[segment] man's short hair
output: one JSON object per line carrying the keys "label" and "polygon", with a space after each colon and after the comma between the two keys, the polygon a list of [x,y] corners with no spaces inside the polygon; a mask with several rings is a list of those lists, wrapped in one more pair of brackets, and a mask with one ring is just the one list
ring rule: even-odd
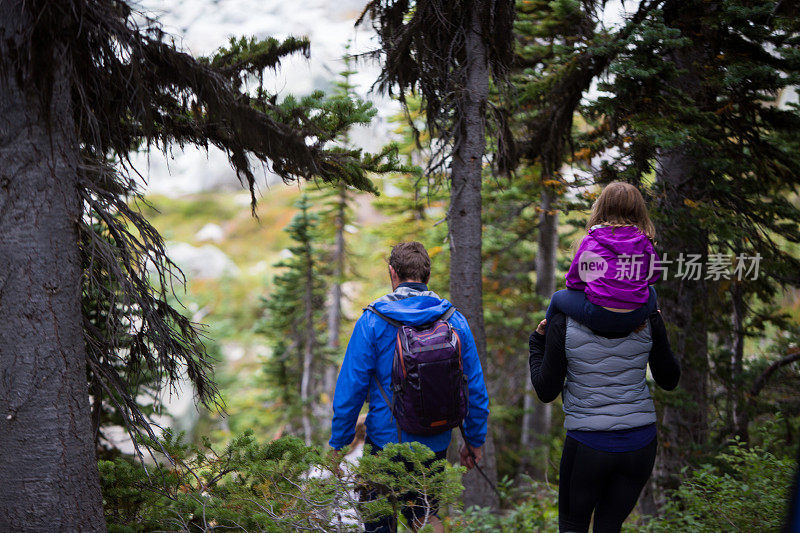
{"label": "man's short hair", "polygon": [[420,243],[415,241],[399,243],[392,248],[389,260],[389,264],[395,271],[401,281],[416,280],[426,284],[430,278],[431,264],[429,256],[424,246]]}

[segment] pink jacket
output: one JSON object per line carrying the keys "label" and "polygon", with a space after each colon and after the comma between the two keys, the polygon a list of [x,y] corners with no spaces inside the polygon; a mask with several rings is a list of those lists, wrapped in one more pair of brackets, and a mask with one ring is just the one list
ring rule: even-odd
{"label": "pink jacket", "polygon": [[584,290],[589,301],[597,305],[623,309],[635,309],[645,304],[649,297],[649,285],[658,280],[661,273],[657,270],[651,271],[651,266],[655,266],[659,260],[650,239],[635,226],[614,227],[608,226],[594,226],[582,241],[566,276],[566,286],[571,289]]}

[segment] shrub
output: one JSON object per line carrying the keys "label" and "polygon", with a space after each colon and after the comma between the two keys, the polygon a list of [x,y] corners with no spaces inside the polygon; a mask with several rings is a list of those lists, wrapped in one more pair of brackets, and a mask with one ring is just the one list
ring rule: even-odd
{"label": "shrub", "polygon": [[[427,469],[422,462],[433,457],[433,452],[418,444],[389,445],[377,455],[363,457],[357,465],[348,464],[340,470],[335,461],[319,448],[306,446],[298,439],[289,436],[267,443],[258,443],[248,431],[231,441],[222,453],[215,451],[207,440],[200,447],[183,444],[181,437],[167,433],[161,441],[148,443],[154,449],[159,449],[172,460],[148,466],[127,458],[99,462],[103,489],[105,514],[109,532],[174,531],[189,532],[236,528],[241,531],[280,532],[295,530],[332,531],[360,531],[362,519],[399,512],[402,495],[410,488],[440,500],[443,506],[456,505],[461,491],[460,470],[440,460]],[[379,485],[385,495],[372,503],[358,502],[358,489]],[[410,473],[405,471],[397,455],[415,466]]]}
{"label": "shrub", "polygon": [[779,531],[786,512],[786,502],[795,466],[793,458],[776,456],[762,446],[748,447],[737,440],[717,456],[714,463],[703,465],[691,471],[684,470],[685,478],[677,490],[672,493],[670,500],[662,512],[662,516],[649,522],[645,531],[684,531],[716,533],[720,531]]}

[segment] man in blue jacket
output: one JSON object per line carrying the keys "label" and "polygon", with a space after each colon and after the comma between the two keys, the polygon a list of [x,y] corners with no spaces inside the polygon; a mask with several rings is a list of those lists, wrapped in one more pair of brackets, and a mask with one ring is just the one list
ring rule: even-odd
{"label": "man in blue jacket", "polygon": [[[331,447],[338,451],[354,439],[357,418],[367,397],[370,401],[366,422],[366,442],[376,451],[389,443],[397,442],[397,428],[389,408],[372,376],[378,379],[387,393],[391,394],[391,375],[397,331],[397,327],[393,326],[372,312],[364,312],[355,325],[337,382],[334,396]],[[379,313],[402,323],[414,326],[432,323],[453,305],[427,288],[430,275],[430,259],[423,245],[417,242],[404,242],[393,247],[389,261],[389,275],[393,291],[371,304]],[[448,319],[462,341],[463,371],[468,380],[468,411],[464,423],[466,439],[477,459],[481,459],[481,449],[487,432],[488,396],[476,347],[468,323],[462,314],[457,311]],[[451,439],[451,430],[430,436],[421,436],[402,432],[402,442],[414,441],[424,444],[436,453],[437,459],[444,459]],[[420,505],[402,511],[412,528],[422,523],[427,513],[435,531],[442,531],[442,524],[435,515],[435,507],[420,512]],[[391,532],[395,525],[388,519],[364,525],[368,533]],[[471,468],[473,464],[467,448],[463,446],[460,452],[461,465]]]}

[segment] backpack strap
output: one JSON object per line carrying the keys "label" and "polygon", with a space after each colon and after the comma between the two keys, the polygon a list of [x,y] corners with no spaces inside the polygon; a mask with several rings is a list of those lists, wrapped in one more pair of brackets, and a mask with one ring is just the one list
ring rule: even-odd
{"label": "backpack strap", "polygon": [[[382,396],[390,410],[392,418],[394,419],[393,406],[390,402],[386,393],[380,382],[377,378],[377,376],[373,375],[373,378]],[[402,437],[401,430],[399,424],[395,418],[395,424],[397,428],[398,439],[398,443],[402,443]]]}
{"label": "backpack strap", "polygon": [[[403,327],[402,323],[387,316],[379,312],[371,304],[362,310],[366,311],[370,311],[390,324],[398,328]],[[377,377],[373,373],[373,379],[378,387],[378,389],[390,410],[392,418],[394,418],[393,408],[393,404],[389,401],[388,396]],[[398,443],[402,442],[401,430],[399,424],[395,418],[395,424],[397,428],[398,438]]]}
{"label": "backpack strap", "polygon": [[455,306],[451,305],[451,307],[446,310],[438,319],[446,322],[452,317],[456,310]]}
{"label": "backpack strap", "polygon": [[[371,304],[366,307],[362,309],[365,311],[370,311],[390,324],[394,326],[399,328],[405,324],[389,317],[376,310]],[[446,322],[452,317],[456,310],[455,306],[451,305],[437,320],[441,320]]]}
{"label": "backpack strap", "polygon": [[365,311],[370,311],[390,324],[395,327],[400,328],[404,324],[383,314],[378,311],[371,305],[370,305],[363,309]]}

